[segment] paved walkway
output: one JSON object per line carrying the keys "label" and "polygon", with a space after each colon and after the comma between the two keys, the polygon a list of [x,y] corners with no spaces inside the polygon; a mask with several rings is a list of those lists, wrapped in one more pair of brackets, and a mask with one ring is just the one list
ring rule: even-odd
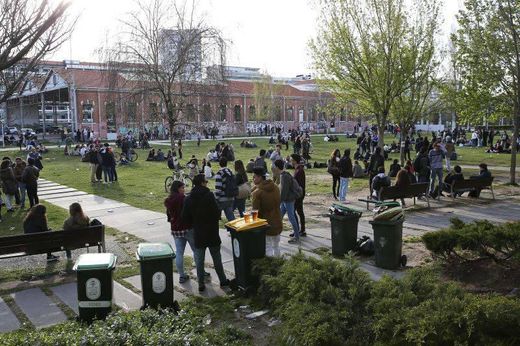
{"label": "paved walkway", "polygon": [[[127,204],[97,196],[49,181],[39,179],[39,194],[41,199],[65,209],[73,202],[79,202],[89,217],[98,219],[108,226],[136,236],[148,242],[172,242],[169,225],[164,214],[134,207]],[[0,298],[0,332],[15,330],[21,327],[20,316],[25,317],[36,329],[59,323],[78,313],[76,286],[75,281],[48,288],[30,288],[13,293],[5,299]],[[403,229],[404,236],[416,236],[448,226],[450,217],[456,216],[465,221],[487,219],[493,222],[501,222],[520,219],[520,203],[511,203],[511,197],[500,196],[493,202],[487,192],[483,192],[483,198],[477,200],[463,198],[454,202],[447,198],[440,201],[433,201],[431,209],[409,210],[406,214],[406,219]],[[281,249],[284,254],[294,254],[299,248],[308,254],[315,255],[314,250],[321,248],[331,249],[330,229],[328,218],[325,214],[327,206],[323,205],[323,212],[308,212],[308,237],[302,239],[300,247],[288,244],[288,232],[282,232]],[[120,308],[126,310],[138,309],[141,305],[141,276],[136,275],[114,283],[114,303]],[[178,283],[178,274],[174,273],[174,299],[181,301],[188,295],[199,295],[196,280],[190,280],[182,285]],[[221,230],[222,254],[225,269],[232,276],[234,271],[232,250],[230,238],[225,230]],[[404,271],[387,271],[375,267],[371,261],[365,261],[360,264],[375,280],[386,274],[398,277],[403,276]],[[227,294],[219,287],[216,273],[209,265],[206,269],[212,274],[210,278],[203,296],[210,297]],[[373,236],[372,229],[369,223],[371,212],[365,212],[358,225],[358,236],[365,235]],[[356,201],[352,206],[364,211],[366,204]],[[191,249],[187,246],[186,255],[191,256]],[[321,205],[316,208],[308,208],[314,210],[321,210]],[[192,272],[192,278],[197,276]],[[426,203],[419,201],[419,205]]]}

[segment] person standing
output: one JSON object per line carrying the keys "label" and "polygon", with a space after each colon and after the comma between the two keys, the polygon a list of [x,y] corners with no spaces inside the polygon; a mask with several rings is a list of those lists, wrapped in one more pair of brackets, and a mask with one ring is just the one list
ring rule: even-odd
{"label": "person standing", "polygon": [[26,185],[27,195],[29,199],[30,206],[31,208],[39,203],[37,191],[37,186],[38,188],[37,182],[39,175],[39,170],[34,166],[35,162],[33,158],[29,158],[27,163],[28,163],[24,170],[22,174],[22,182]]}
{"label": "person standing", "polygon": [[279,181],[280,175],[280,171],[277,170],[275,164],[274,164],[276,160],[283,160],[283,157],[281,153],[281,145],[277,144],[274,151],[272,152],[270,156],[271,164],[271,171],[273,176],[273,180],[275,183]]}
{"label": "person standing", "polygon": [[292,237],[289,241],[289,243],[295,243],[299,242],[300,238],[300,231],[298,222],[295,215],[295,201],[297,197],[295,192],[297,188],[293,184],[297,184],[292,176],[288,172],[284,170],[284,162],[280,160],[275,161],[275,166],[281,171],[280,178],[280,200],[281,198],[280,210],[282,219],[287,212],[288,217],[293,229]]}
{"label": "person standing", "polygon": [[446,167],[447,171],[451,171],[451,160],[452,156],[455,151],[455,146],[450,136],[447,136],[446,139],[445,149],[446,151]]}
{"label": "person standing", "polygon": [[281,199],[280,198],[280,191],[277,185],[270,179],[266,179],[266,170],[261,167],[257,167],[253,169],[253,179],[254,185],[251,196],[253,209],[258,210],[258,217],[266,220],[270,227],[266,234],[266,256],[273,257],[278,257],[281,255],[279,245],[280,239],[280,235],[283,229],[282,218],[280,210]]}
{"label": "person standing", "polygon": [[99,163],[98,162],[98,156],[97,158],[98,151],[96,147],[92,144],[91,143],[90,148],[90,149],[87,155],[88,155],[88,161],[90,166],[90,170],[91,172],[90,177],[91,183],[96,183],[98,182],[96,174]]}
{"label": "person standing", "polygon": [[340,163],[341,154],[339,149],[335,149],[333,153],[331,155],[328,161],[327,173],[331,174],[333,180],[332,189],[333,193],[333,197],[337,200],[337,196],[339,196],[340,178],[339,161]]}
{"label": "person standing", "polygon": [[384,157],[381,153],[381,149],[380,147],[376,147],[375,151],[370,158],[368,169],[369,178],[370,194],[372,195],[373,191],[372,190],[372,181],[374,177],[378,174],[379,174],[379,167],[383,166],[384,168]]}
{"label": "person standing", "polygon": [[104,184],[112,183],[113,179],[112,165],[111,163],[112,159],[108,150],[109,146],[108,143],[105,143],[103,148],[98,152],[98,161],[102,168],[104,180]]}
{"label": "person standing", "polygon": [[177,144],[178,146],[178,153],[179,159],[182,159],[183,155],[182,141],[183,140],[179,139]]}
{"label": "person standing", "polygon": [[339,198],[340,202],[347,203],[346,198],[348,191],[348,186],[349,180],[353,175],[352,162],[350,158],[350,149],[345,149],[343,157],[340,159],[339,163],[340,179]]}
{"label": "person standing", "polygon": [[184,269],[184,254],[187,242],[190,246],[195,257],[196,256],[196,252],[193,229],[191,224],[183,222],[182,215],[182,211],[185,198],[184,189],[185,191],[185,183],[178,181],[174,181],[171,187],[169,196],[164,201],[164,205],[166,208],[167,217],[171,227],[171,233],[174,239],[176,251],[176,256],[175,260],[178,274],[179,274],[179,283],[185,283],[189,278]]}
{"label": "person standing", "polygon": [[430,195],[435,197],[435,180],[438,179],[438,197],[442,193],[441,189],[443,182],[443,160],[445,156],[444,151],[442,151],[439,142],[435,143],[433,148],[428,155],[430,163],[431,170],[430,183]]}
{"label": "person standing", "polygon": [[306,178],[301,156],[297,154],[291,154],[291,163],[295,170],[294,175],[294,179],[302,189],[301,197],[295,198],[295,209],[297,222],[299,216],[300,228],[300,237],[304,237],[308,235],[306,233],[305,220],[305,216],[303,208],[303,201],[305,197]]}
{"label": "person standing", "polygon": [[233,207],[234,201],[235,196],[232,196],[227,193],[231,188],[227,185],[234,183],[234,176],[230,169],[226,167],[228,162],[225,157],[220,157],[219,164],[221,168],[215,175],[215,196],[220,210],[223,211],[228,221],[228,222],[234,220],[235,218],[233,211]]}
{"label": "person standing", "polygon": [[14,212],[14,200],[17,189],[17,184],[15,176],[12,167],[12,163],[9,159],[4,159],[0,165],[0,180],[2,184],[2,189],[5,196],[5,204],[7,208],[7,212]]}
{"label": "person standing", "polygon": [[[239,160],[234,161],[235,177],[236,186],[240,188],[240,185],[247,184],[249,180],[244,166],[243,161]],[[245,205],[247,197],[243,198],[237,198],[240,196],[236,196],[234,200],[233,210],[238,209],[240,217],[243,217],[245,210]]]}
{"label": "person standing", "polygon": [[[24,219],[23,224],[24,234],[30,234],[32,233],[47,232],[51,230],[48,227],[46,211],[46,207],[43,205],[37,204],[32,206]],[[49,252],[47,255],[47,262],[53,262],[58,260],[60,256],[56,256]],[[31,165],[34,165],[34,162],[29,162],[29,166],[27,168],[31,167]]]}
{"label": "person standing", "polygon": [[14,174],[17,182],[18,188],[20,195],[20,207],[22,210],[25,209],[26,187],[26,184],[22,182],[22,175],[24,170],[27,165],[25,161],[24,161],[19,157],[18,156],[15,160]]}
{"label": "person standing", "polygon": [[413,168],[417,175],[417,179],[418,183],[428,182],[430,178],[430,161],[427,152],[427,148],[424,146],[422,146],[416,158],[413,163]]}
{"label": "person standing", "polygon": [[185,199],[181,216],[184,223],[193,225],[195,249],[196,254],[194,257],[196,264],[199,293],[205,290],[204,276],[205,278],[204,264],[206,248],[208,248],[212,257],[215,270],[219,278],[221,287],[227,287],[230,283],[225,274],[222,262],[220,250],[221,240],[219,234],[219,223],[221,212],[214,195],[207,187],[207,181],[202,173],[194,177],[193,182],[194,187],[191,191],[189,196]]}

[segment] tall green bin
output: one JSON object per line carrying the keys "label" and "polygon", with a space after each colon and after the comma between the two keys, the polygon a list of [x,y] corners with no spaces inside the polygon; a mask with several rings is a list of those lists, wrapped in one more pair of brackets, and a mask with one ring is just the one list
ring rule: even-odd
{"label": "tall green bin", "polygon": [[139,243],[136,255],[140,265],[141,278],[143,302],[143,308],[146,307],[158,308],[159,306],[163,308],[174,306],[173,273],[173,261],[175,254],[169,243]]}
{"label": "tall green bin", "polygon": [[376,266],[386,269],[396,269],[406,261],[405,256],[402,256],[402,231],[404,220],[402,216],[399,220],[376,220],[370,221],[374,234],[375,256],[375,262]]}
{"label": "tall green bin", "polygon": [[80,320],[90,323],[95,319],[103,319],[112,311],[113,287],[112,273],[116,266],[117,257],[113,254],[109,253],[97,253],[95,254],[82,254],[77,260],[73,268],[77,273],[77,287],[79,314]]}
{"label": "tall green bin", "polygon": [[358,222],[363,212],[350,208],[341,205],[333,204],[330,209],[332,213],[329,216],[331,224],[331,232],[332,252],[333,256],[342,257],[349,251],[354,250],[356,246],[357,240]]}
{"label": "tall green bin", "polygon": [[257,286],[259,282],[259,278],[251,273],[252,259],[257,259],[265,257],[266,239],[266,232],[270,226],[268,225],[263,225],[258,227],[249,229],[248,230],[238,231],[233,228],[227,226],[227,230],[229,231],[231,236],[235,274],[235,278],[238,288],[247,291]]}

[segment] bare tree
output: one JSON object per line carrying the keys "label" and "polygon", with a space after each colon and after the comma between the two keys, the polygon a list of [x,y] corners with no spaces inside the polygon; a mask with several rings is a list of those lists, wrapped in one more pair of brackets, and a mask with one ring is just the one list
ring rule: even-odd
{"label": "bare tree", "polygon": [[0,0],[0,103],[5,102],[18,88],[28,75],[48,53],[55,51],[68,38],[76,21],[68,22],[64,14],[71,3],[62,1],[53,7],[48,0],[39,1],[33,0]]}
{"label": "bare tree", "polygon": [[[197,15],[196,1],[154,0],[147,2],[136,0],[138,10],[129,14],[128,18],[122,21],[126,29],[123,35],[122,49],[126,62],[133,64],[134,79],[141,81],[144,89],[151,93],[159,95],[162,105],[161,111],[168,121],[171,143],[173,148],[175,127],[182,122],[187,105],[204,83],[209,83],[206,74],[205,66],[216,65],[224,67],[225,53],[225,42],[218,30],[207,25],[201,17]],[[219,78],[224,78],[221,72]],[[213,72],[211,77],[216,77]]]}

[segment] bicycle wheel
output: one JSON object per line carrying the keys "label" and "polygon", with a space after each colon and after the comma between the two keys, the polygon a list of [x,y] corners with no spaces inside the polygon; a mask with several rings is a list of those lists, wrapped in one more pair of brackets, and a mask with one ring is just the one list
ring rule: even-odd
{"label": "bicycle wheel", "polygon": [[165,180],[165,192],[169,193],[172,185],[174,181],[174,178],[172,176],[168,176]]}
{"label": "bicycle wheel", "polygon": [[138,155],[136,151],[132,149],[131,154],[131,160],[129,161],[134,162],[138,159]]}
{"label": "bicycle wheel", "polygon": [[190,175],[184,175],[182,180],[185,186],[185,194],[189,194],[193,186],[193,184],[192,179],[188,176]]}

